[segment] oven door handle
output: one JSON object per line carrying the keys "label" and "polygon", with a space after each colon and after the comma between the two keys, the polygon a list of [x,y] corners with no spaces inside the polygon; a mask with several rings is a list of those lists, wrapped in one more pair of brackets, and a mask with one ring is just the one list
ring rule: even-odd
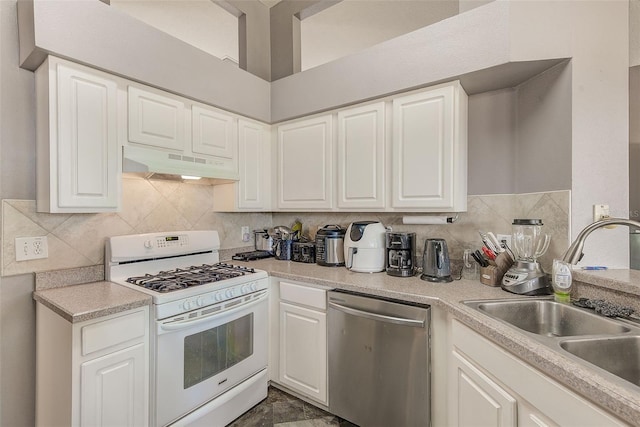
{"label": "oven door handle", "polygon": [[208,315],[196,318],[192,320],[188,319],[183,321],[160,323],[160,329],[164,331],[176,331],[192,327],[206,322],[211,320],[211,318],[222,314],[228,315],[254,306],[264,301],[268,296],[268,292],[264,291],[256,294],[257,296],[251,301],[240,304],[226,311],[217,311]]}

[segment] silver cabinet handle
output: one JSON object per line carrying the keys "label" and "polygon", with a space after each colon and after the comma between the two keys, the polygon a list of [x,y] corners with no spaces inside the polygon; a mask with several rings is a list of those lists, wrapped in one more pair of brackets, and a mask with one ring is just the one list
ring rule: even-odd
{"label": "silver cabinet handle", "polygon": [[418,327],[425,327],[425,320],[419,320],[396,317],[372,313],[352,308],[342,305],[331,302],[329,302],[329,306],[346,313],[365,318],[384,322],[407,326]]}

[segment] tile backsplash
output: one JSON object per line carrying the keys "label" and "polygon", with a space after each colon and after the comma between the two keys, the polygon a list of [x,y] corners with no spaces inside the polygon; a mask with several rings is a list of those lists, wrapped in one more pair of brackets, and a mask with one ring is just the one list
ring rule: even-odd
{"label": "tile backsplash", "polygon": [[318,228],[328,224],[336,224],[346,227],[353,221],[376,220],[398,232],[416,232],[416,251],[421,255],[426,238],[444,238],[447,242],[451,259],[462,259],[463,250],[469,248],[480,249],[481,243],[478,231],[490,231],[501,234],[511,234],[511,225],[514,218],[539,218],[543,220],[545,232],[551,235],[550,247],[541,260],[544,270],[549,272],[553,259],[560,257],[569,245],[570,190],[552,192],[509,195],[490,195],[468,196],[468,211],[461,213],[453,224],[433,225],[403,225],[403,213],[273,213],[273,225],[282,225],[291,226],[297,218],[303,223],[303,234],[313,237]]}
{"label": "tile backsplash", "polygon": [[[444,225],[402,225],[402,213],[321,213],[309,212],[287,213],[213,213],[212,187],[207,185],[149,180],[126,176],[123,180],[123,207],[121,212],[98,214],[57,214],[37,213],[35,200],[2,200],[2,276],[97,265],[104,263],[104,238],[116,235],[164,231],[215,229],[220,233],[221,249],[233,249],[252,245],[241,240],[240,226],[249,226],[250,230],[280,225],[291,226],[297,218],[303,223],[303,233],[313,237],[318,228],[328,224],[338,224],[345,227],[353,221],[377,220],[396,231],[411,231],[417,233],[417,249],[420,254],[425,238],[440,237],[447,239],[451,259],[460,259],[465,248],[479,248],[480,240],[477,231],[481,230],[510,235],[512,218],[542,218],[546,232],[551,235],[551,244],[542,261],[547,272],[552,259],[561,255],[569,244],[570,191],[562,191],[514,195],[496,195],[468,196],[468,212],[460,213],[456,223]],[[15,237],[48,236],[49,258],[16,262],[15,257]]]}
{"label": "tile backsplash", "polygon": [[[249,226],[251,230],[271,226],[271,213],[213,213],[212,186],[206,185],[156,180],[146,180],[135,177],[124,177],[123,182],[123,204],[121,212],[96,214],[57,214],[37,213],[35,200],[2,200],[2,276],[79,267],[103,264],[105,239],[110,236],[149,232],[216,229],[219,233],[222,248],[231,248],[251,245],[241,241],[240,226]],[[49,258],[15,262],[15,237],[48,236]]]}

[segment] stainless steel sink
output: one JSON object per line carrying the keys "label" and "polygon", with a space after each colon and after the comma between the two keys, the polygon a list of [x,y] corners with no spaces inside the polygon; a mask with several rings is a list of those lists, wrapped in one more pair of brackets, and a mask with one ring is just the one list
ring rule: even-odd
{"label": "stainless steel sink", "polygon": [[605,337],[565,340],[560,343],[560,347],[566,351],[580,358],[636,385],[640,387],[640,336],[619,336],[615,337]]}
{"label": "stainless steel sink", "polygon": [[554,337],[589,335],[618,334],[631,331],[628,327],[619,322],[608,319],[576,307],[546,299],[538,299],[534,300],[515,300],[471,301],[464,303],[490,316],[533,334]]}
{"label": "stainless steel sink", "polygon": [[548,297],[542,298],[487,300],[464,301],[465,305],[520,330],[531,338],[550,348],[562,353],[585,366],[594,366],[602,370],[602,375],[610,376],[613,381],[638,391],[640,387],[640,327],[631,321],[602,317],[589,310],[562,303],[558,303]]}

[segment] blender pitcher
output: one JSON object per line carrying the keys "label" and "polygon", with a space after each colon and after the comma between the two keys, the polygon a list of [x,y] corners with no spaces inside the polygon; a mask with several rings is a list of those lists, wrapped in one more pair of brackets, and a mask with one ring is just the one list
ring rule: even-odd
{"label": "blender pitcher", "polygon": [[550,241],[550,235],[542,233],[543,220],[537,219],[514,219],[512,226],[512,244],[515,250],[515,254],[518,260],[521,260],[534,262],[545,253],[548,248]]}
{"label": "blender pitcher", "polygon": [[552,293],[550,284],[541,266],[536,260],[547,251],[550,241],[550,236],[542,232],[542,219],[514,219],[512,225],[512,248],[516,258],[515,263],[503,276],[501,286],[503,290],[522,295],[540,295]]}

